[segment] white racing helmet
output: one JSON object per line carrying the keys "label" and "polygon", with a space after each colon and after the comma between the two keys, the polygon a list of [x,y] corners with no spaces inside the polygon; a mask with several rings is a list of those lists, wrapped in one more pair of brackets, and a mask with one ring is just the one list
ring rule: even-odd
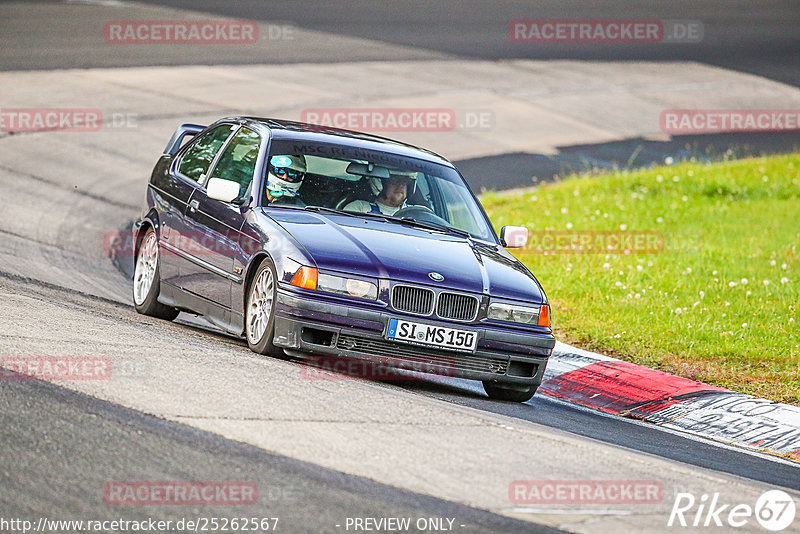
{"label": "white racing helmet", "polygon": [[[409,186],[407,190],[407,195],[410,196],[415,191],[418,174],[417,172],[396,170],[390,170],[389,180],[394,179],[407,179]],[[369,177],[370,185],[372,191],[377,198],[383,189],[383,182],[386,178]]]}
{"label": "white racing helmet", "polygon": [[271,157],[269,162],[267,188],[272,196],[278,197],[283,196],[296,196],[301,185],[307,169],[306,161],[303,155],[276,155]]}

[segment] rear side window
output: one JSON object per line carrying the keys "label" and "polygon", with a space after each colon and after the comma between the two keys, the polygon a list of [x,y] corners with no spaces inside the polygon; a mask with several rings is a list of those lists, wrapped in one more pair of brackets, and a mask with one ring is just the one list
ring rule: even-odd
{"label": "rear side window", "polygon": [[260,135],[250,129],[242,127],[233,137],[218,160],[209,178],[219,178],[236,182],[241,186],[239,196],[242,197],[253,180],[261,141]]}
{"label": "rear side window", "polygon": [[179,172],[185,176],[197,182],[201,181],[218,151],[222,147],[234,128],[230,125],[221,125],[206,133],[194,141],[187,151],[183,155],[179,168]]}

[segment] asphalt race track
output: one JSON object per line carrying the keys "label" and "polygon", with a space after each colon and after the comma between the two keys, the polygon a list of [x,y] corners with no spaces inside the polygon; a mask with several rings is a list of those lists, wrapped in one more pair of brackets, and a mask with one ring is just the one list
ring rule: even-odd
{"label": "asphalt race track", "polygon": [[[125,228],[138,214],[148,173],[176,124],[237,113],[235,84],[261,76],[298,88],[292,69],[306,86],[284,94],[269,89],[271,111],[293,113],[313,98],[323,102],[326,87],[349,87],[358,98],[368,98],[369,82],[334,76],[336,65],[365,66],[379,77],[396,67],[419,73],[421,86],[437,73],[424,65],[478,61],[555,59],[621,62],[607,67],[626,75],[633,62],[691,62],[698,75],[756,83],[764,100],[800,103],[800,7],[788,2],[749,3],[705,2],[632,8],[617,1],[585,11],[584,18],[702,19],[707,38],[698,45],[521,48],[506,39],[508,21],[517,18],[575,18],[581,4],[494,2],[353,2],[339,7],[327,2],[123,2],[87,0],[70,2],[0,2],[0,107],[91,107],[136,111],[137,126],[98,133],[0,132],[0,325],[0,356],[90,356],[110,359],[115,370],[110,379],[52,383],[12,379],[0,380],[0,532],[3,519],[179,519],[239,516],[279,519],[277,532],[347,532],[348,518],[452,519],[455,532],[674,532],[666,525],[677,493],[720,494],[723,502],[753,504],[764,491],[783,488],[800,504],[800,466],[789,461],[667,431],[640,422],[604,415],[539,394],[523,405],[488,401],[477,382],[445,379],[383,383],[360,380],[316,379],[300,361],[257,357],[242,341],[219,333],[195,316],[183,314],[172,324],[136,314],[131,305],[125,257],[113,264],[103,241],[108,233]],[[260,43],[255,49],[109,46],[85,28],[101,28],[108,19],[208,18],[216,15],[294,26],[298,40]],[[663,500],[653,504],[528,506],[510,501],[509,486],[516,480],[651,480],[663,485]],[[260,497],[255,505],[120,506],[104,499],[104,487],[114,481],[243,481],[257,485]],[[561,162],[528,168],[530,153],[498,148],[470,156],[448,140],[432,139],[479,176],[490,162],[518,162],[506,170],[505,187],[558,173],[579,146],[591,146],[608,161],[626,159],[632,137],[586,128],[587,135],[563,136]],[[766,151],[791,150],[798,141],[790,136],[715,138],[740,147],[748,143]],[[673,153],[683,140],[651,140],[653,154]],[[258,99],[261,88],[241,88],[243,103]],[[423,88],[394,86],[398,99]],[[227,80],[228,92],[216,94],[215,77]],[[467,132],[462,139],[484,142],[481,133]],[[741,532],[764,532],[753,520]],[[581,63],[563,69],[574,74],[587,66]],[[733,96],[750,98],[749,89]]]}

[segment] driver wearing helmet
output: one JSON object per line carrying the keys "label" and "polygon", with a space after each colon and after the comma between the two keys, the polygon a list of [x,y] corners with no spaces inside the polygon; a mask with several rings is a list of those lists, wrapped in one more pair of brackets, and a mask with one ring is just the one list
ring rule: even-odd
{"label": "driver wearing helmet", "polygon": [[306,161],[303,155],[275,155],[270,158],[269,163],[265,197],[268,202],[304,206],[306,205],[298,196],[298,192],[306,173]]}
{"label": "driver wearing helmet", "polygon": [[409,194],[413,191],[416,184],[417,172],[391,170],[388,178],[369,177],[370,185],[375,196],[372,201],[362,200],[356,200],[348,204],[343,208],[347,211],[366,213],[367,212],[377,213],[390,216],[406,206],[406,200]]}

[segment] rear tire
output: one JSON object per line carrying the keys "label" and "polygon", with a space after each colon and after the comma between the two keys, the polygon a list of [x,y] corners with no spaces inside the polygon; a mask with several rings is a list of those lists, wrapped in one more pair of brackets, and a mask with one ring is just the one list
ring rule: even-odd
{"label": "rear tire", "polygon": [[280,357],[285,357],[283,350],[273,344],[275,316],[275,310],[277,299],[277,277],[275,269],[270,259],[265,258],[259,266],[248,289],[245,313],[245,333],[249,348],[256,353]]}
{"label": "rear tire", "polygon": [[524,403],[531,399],[537,390],[539,386],[520,386],[502,385],[496,382],[488,381],[483,381],[484,390],[491,399],[497,400]]}
{"label": "rear tire", "polygon": [[149,228],[145,234],[138,249],[134,268],[133,287],[133,298],[136,311],[142,314],[170,321],[174,320],[179,315],[179,310],[165,305],[157,301],[160,290],[160,284],[159,253],[157,236],[153,228]]}

